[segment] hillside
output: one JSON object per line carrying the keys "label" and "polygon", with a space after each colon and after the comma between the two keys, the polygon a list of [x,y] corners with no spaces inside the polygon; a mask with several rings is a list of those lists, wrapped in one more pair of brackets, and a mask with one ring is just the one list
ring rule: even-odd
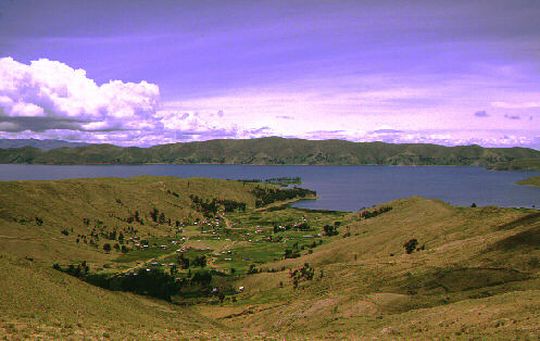
{"label": "hillside", "polygon": [[[298,289],[294,290],[289,286],[281,290],[279,282],[290,283],[288,270],[276,273],[260,273],[240,282],[249,288],[238,301],[248,306],[225,307],[221,313],[212,308],[201,308],[201,312],[239,326],[248,324],[257,330],[285,331],[297,335],[312,335],[316,338],[341,338],[350,336],[415,339],[442,337],[490,338],[513,339],[533,335],[538,337],[540,330],[540,215],[534,211],[488,207],[484,208],[455,208],[440,202],[415,197],[386,204],[394,207],[391,211],[375,218],[351,223],[335,239],[302,258],[267,264],[265,268],[300,268],[306,261],[315,271],[314,279],[301,282]],[[411,239],[417,239],[420,250],[410,254],[404,253],[403,243]]]}
{"label": "hillside", "polygon": [[89,145],[88,143],[76,142],[71,142],[60,140],[54,140],[24,139],[0,139],[0,149],[20,148],[25,147],[32,147],[43,150],[48,150],[67,147],[67,148],[71,148],[87,146]]}
{"label": "hillside", "polygon": [[213,140],[201,142],[180,143],[143,148],[131,147],[121,147],[110,145],[93,145],[76,148],[61,148],[45,151],[31,147],[0,149],[0,163],[86,164],[114,163],[123,164],[162,163],[181,164],[209,163],[224,164],[263,164],[360,165],[370,164],[389,165],[469,165],[498,169],[540,169],[540,151],[523,148],[484,148],[475,145],[469,146],[448,147],[428,144],[390,144],[379,142],[366,143],[337,140],[325,140],[319,141],[271,137],[266,138],[243,140]]}
{"label": "hillside", "polygon": [[[287,207],[286,202],[298,199],[301,192],[281,192],[277,186],[235,181],[157,177],[139,177],[127,179],[94,179],[0,182],[0,266],[6,273],[0,277],[0,334],[52,338],[80,337],[121,339],[143,338],[299,339],[381,338],[385,339],[462,338],[534,339],[540,336],[540,216],[537,210],[489,207],[459,208],[437,201],[415,197],[395,201],[354,213],[303,210]],[[134,294],[124,285],[147,273],[173,277],[177,286],[170,297],[154,298],[150,290]],[[104,246],[109,243],[127,247],[107,250]],[[90,267],[82,273],[74,272],[82,263]]]}

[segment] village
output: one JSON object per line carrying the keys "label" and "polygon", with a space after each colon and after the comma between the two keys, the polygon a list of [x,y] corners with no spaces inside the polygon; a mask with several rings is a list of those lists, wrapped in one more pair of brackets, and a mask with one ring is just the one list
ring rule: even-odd
{"label": "village", "polygon": [[[114,217],[126,226],[111,228],[101,221],[85,218],[83,223],[90,231],[89,235],[77,235],[77,244],[88,244],[113,256],[110,262],[92,266],[88,273],[74,271],[78,276],[96,285],[111,289],[125,288],[144,294],[152,294],[152,290],[131,287],[134,283],[150,276],[154,282],[160,278],[176,289],[168,289],[164,292],[153,292],[156,296],[179,302],[198,302],[206,300],[224,299],[225,294],[229,297],[243,293],[245,286],[241,284],[241,278],[257,272],[272,272],[277,270],[265,267],[265,263],[274,262],[286,258],[294,258],[313,252],[313,248],[323,244],[325,239],[332,236],[325,234],[325,226],[339,226],[344,219],[352,219],[349,213],[342,212],[303,210],[280,204],[272,206],[273,200],[265,199],[269,204],[262,208],[248,209],[230,201],[222,203],[207,202],[192,196],[193,205],[202,214],[190,219],[172,219],[155,207],[148,215],[137,210],[127,217]],[[138,226],[153,225],[160,233],[142,233]],[[78,269],[78,265],[71,264],[67,269]]]}

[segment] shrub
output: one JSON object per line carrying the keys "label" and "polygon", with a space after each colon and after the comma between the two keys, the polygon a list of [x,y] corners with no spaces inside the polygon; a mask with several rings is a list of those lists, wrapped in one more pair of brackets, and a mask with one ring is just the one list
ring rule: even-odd
{"label": "shrub", "polygon": [[293,284],[293,287],[296,289],[301,281],[308,281],[314,279],[315,269],[311,267],[309,263],[305,263],[301,268],[294,270],[295,271],[290,270],[289,275]]}
{"label": "shrub", "polygon": [[323,229],[326,236],[333,236],[338,234],[337,227],[337,226],[328,225],[324,225]]}
{"label": "shrub", "polygon": [[416,248],[418,244],[418,240],[416,239],[410,239],[410,240],[406,242],[403,246],[404,247],[407,254],[410,254],[415,251]]}

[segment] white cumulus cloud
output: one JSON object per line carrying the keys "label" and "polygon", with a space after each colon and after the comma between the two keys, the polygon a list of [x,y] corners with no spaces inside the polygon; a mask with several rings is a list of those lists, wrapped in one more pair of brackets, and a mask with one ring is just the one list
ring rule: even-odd
{"label": "white cumulus cloud", "polygon": [[74,69],[61,62],[42,59],[25,64],[6,56],[6,58],[0,58],[0,123],[11,131],[42,131],[50,129],[65,129],[91,131],[136,130],[160,127],[160,122],[153,116],[159,106],[159,86],[143,81],[135,83],[116,80],[100,85],[88,77],[84,69]]}

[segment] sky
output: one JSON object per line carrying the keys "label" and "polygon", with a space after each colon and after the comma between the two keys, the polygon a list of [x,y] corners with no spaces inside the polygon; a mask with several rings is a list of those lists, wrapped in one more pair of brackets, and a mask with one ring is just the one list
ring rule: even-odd
{"label": "sky", "polygon": [[140,146],[221,138],[252,138],[268,136],[402,143],[433,143],[446,145],[519,146],[540,149],[540,0],[432,1],[315,1],[154,1],[0,0],[0,138],[37,138]]}

